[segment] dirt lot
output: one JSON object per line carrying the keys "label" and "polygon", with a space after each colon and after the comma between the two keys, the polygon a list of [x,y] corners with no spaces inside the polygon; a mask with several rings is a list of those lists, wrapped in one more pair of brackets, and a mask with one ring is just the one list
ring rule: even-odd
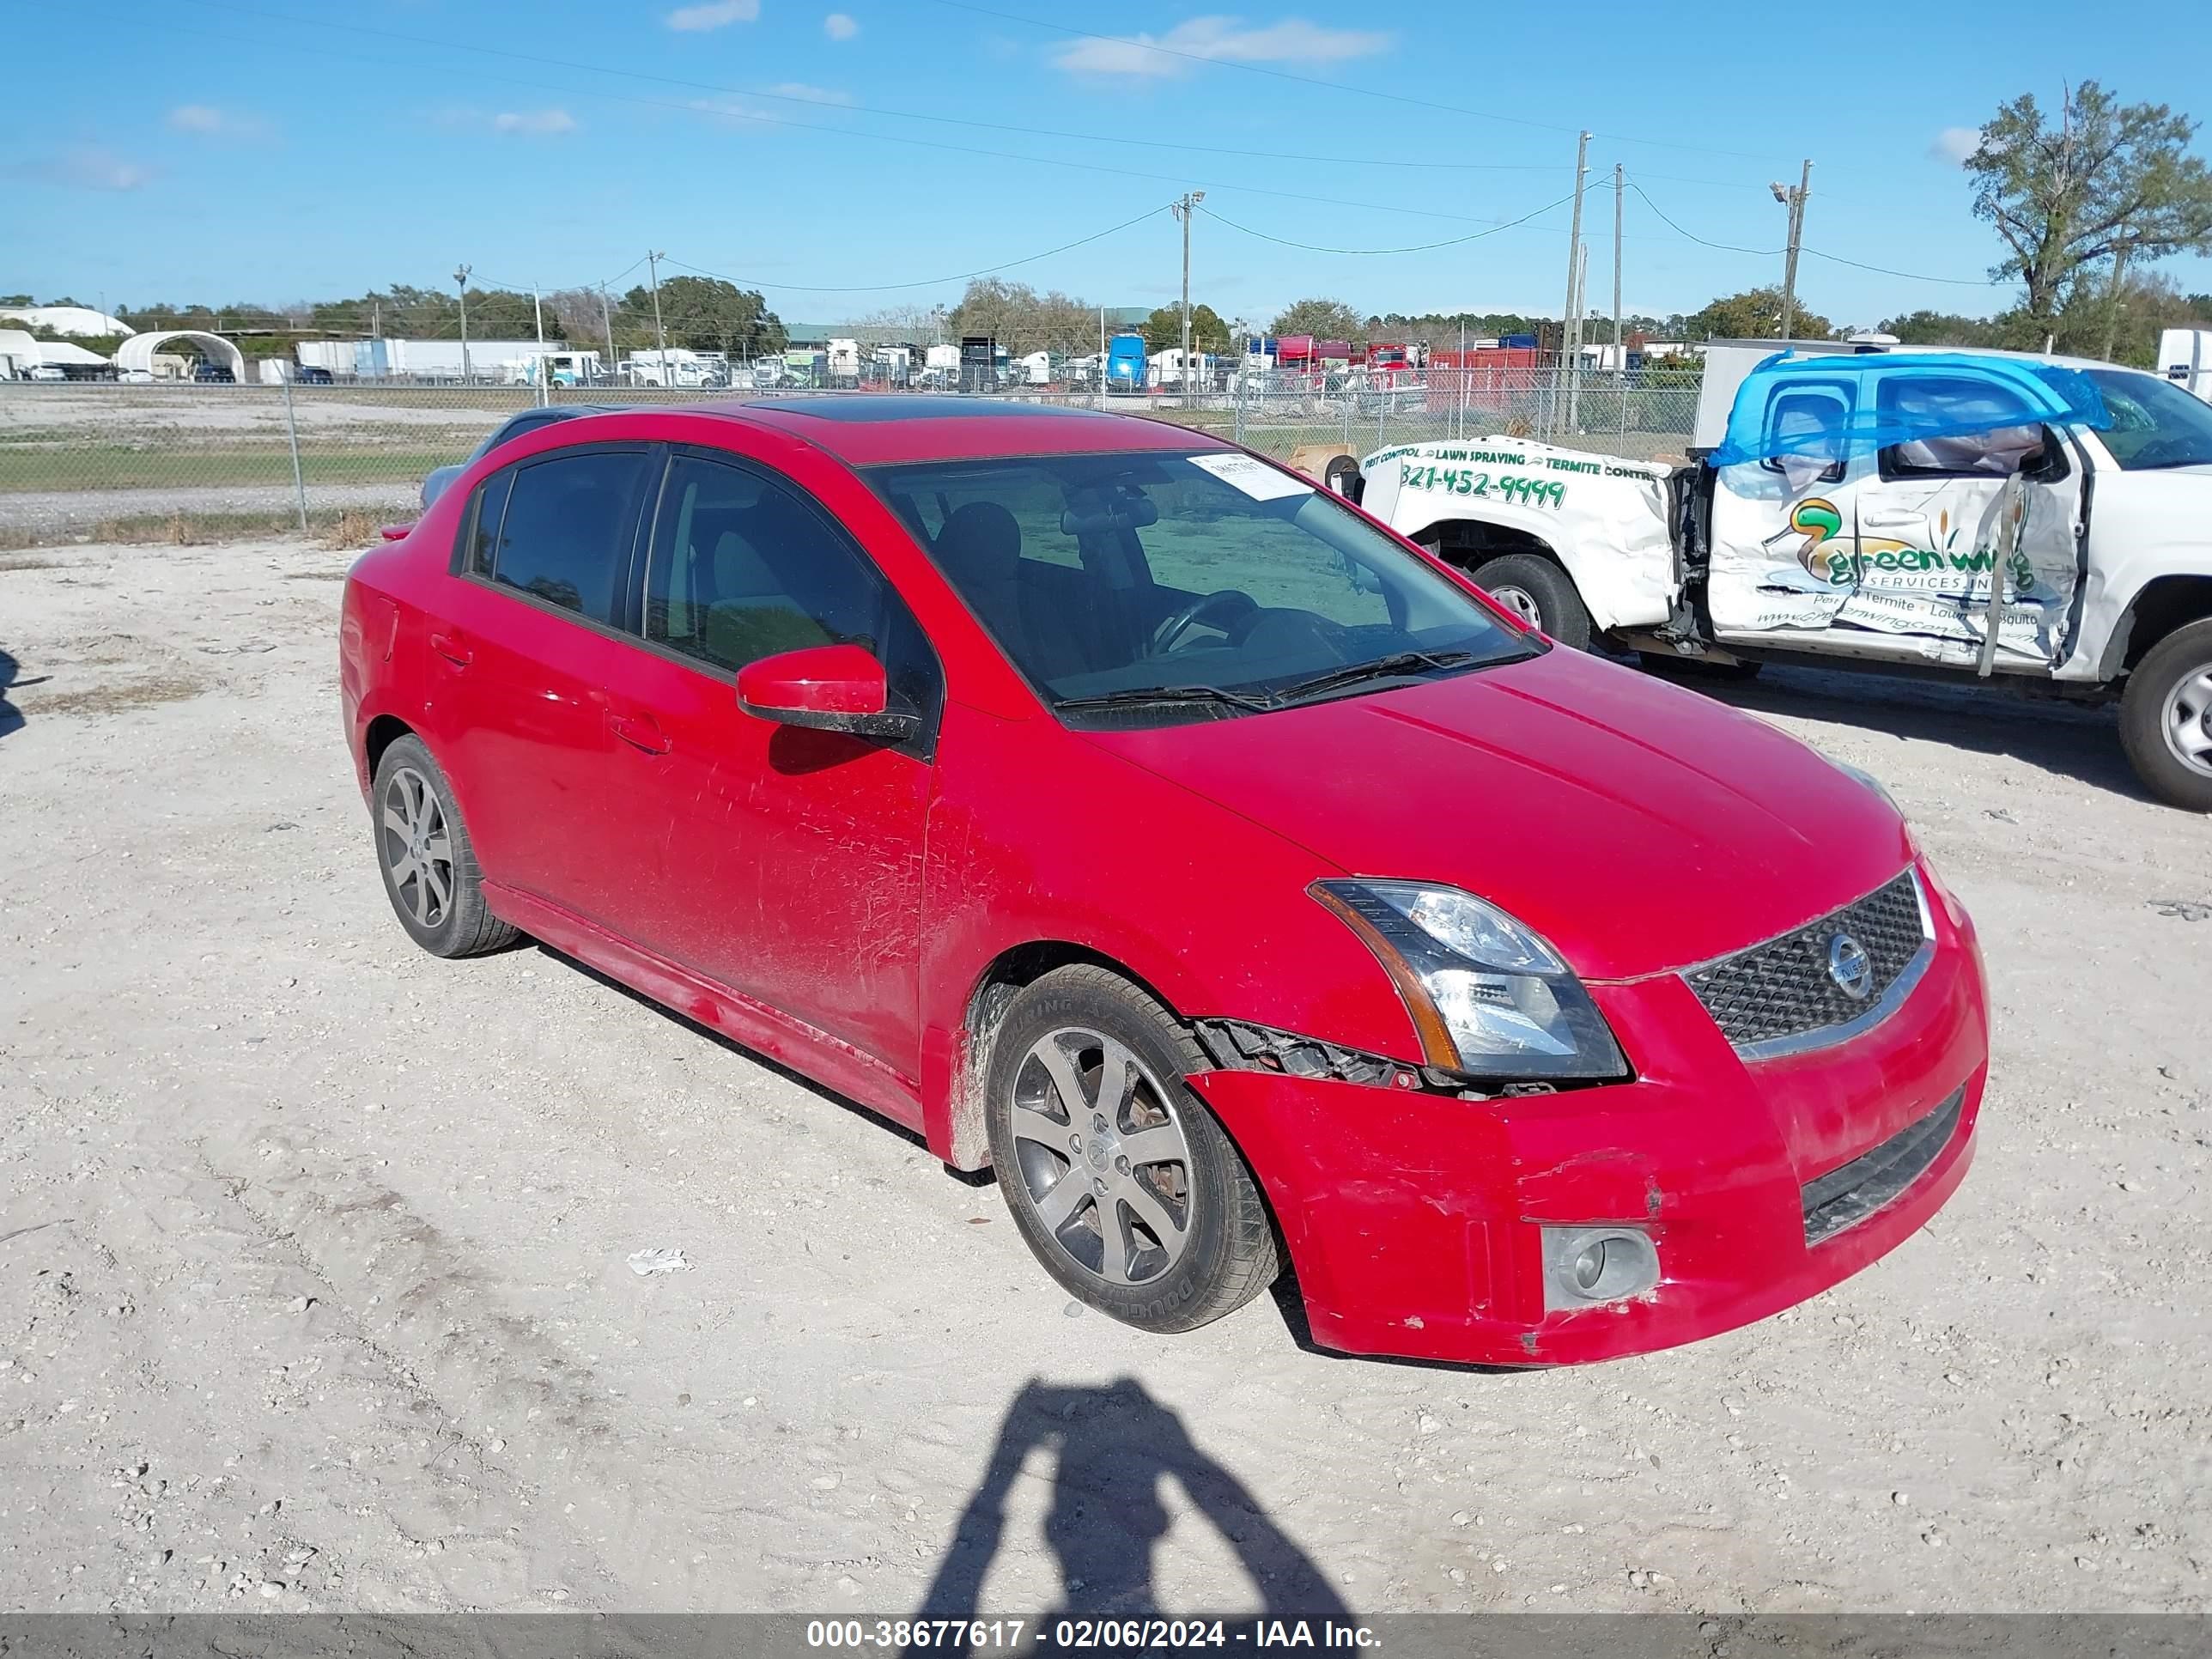
{"label": "dirt lot", "polygon": [[[1234,1610],[1333,1594],[1352,1609],[2197,1609],[2212,1607],[2212,1254],[2203,1247],[2212,1122],[2212,826],[2141,799],[2119,763],[2109,716],[1829,677],[1783,676],[1743,702],[1890,783],[1980,923],[1995,982],[1997,1051],[1978,1164],[1949,1210],[1881,1265],[1792,1314],[1693,1348],[1593,1369],[1495,1375],[1349,1361],[1310,1351],[1270,1300],[1191,1337],[1159,1340],[1079,1315],[1024,1254],[994,1190],[957,1182],[902,1135],[541,950],[449,965],[414,951],[386,911],[337,729],[332,635],[344,554],[265,543],[177,550],[83,546],[0,555],[0,809],[9,834],[0,973],[0,1600],[9,1609],[597,1608],[1036,1611],[1063,1599]],[[690,1271],[640,1278],[627,1257],[680,1248]]]}

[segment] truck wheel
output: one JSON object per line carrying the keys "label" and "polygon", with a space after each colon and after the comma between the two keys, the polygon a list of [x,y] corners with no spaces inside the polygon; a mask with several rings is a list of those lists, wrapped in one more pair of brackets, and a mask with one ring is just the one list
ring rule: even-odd
{"label": "truck wheel", "polygon": [[1560,643],[1579,650],[1589,650],[1592,637],[1592,620],[1571,578],[1559,567],[1538,555],[1511,554],[1490,560],[1473,570],[1474,580],[1510,612]]}
{"label": "truck wheel", "polygon": [[2120,725],[2123,744],[2137,775],[2159,799],[2191,811],[2212,812],[2212,618],[2195,622],[2170,634],[2143,657],[2129,676],[2122,702]]}

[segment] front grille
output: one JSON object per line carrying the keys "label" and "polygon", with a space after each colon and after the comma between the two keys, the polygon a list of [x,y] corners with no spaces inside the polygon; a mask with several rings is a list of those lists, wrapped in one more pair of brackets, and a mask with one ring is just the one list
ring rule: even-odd
{"label": "front grille", "polygon": [[[1778,938],[1686,972],[1686,981],[1738,1052],[1755,1058],[1813,1043],[1823,1035],[1886,1012],[1885,1000],[1917,960],[1928,940],[1916,876],[1909,870],[1865,897]],[[1864,997],[1852,998],[1830,972],[1830,944],[1840,933],[1856,939],[1868,956],[1871,981]]]}
{"label": "front grille", "polygon": [[1960,1121],[1965,1090],[1963,1085],[1937,1109],[1863,1155],[1806,1184],[1802,1190],[1805,1237],[1808,1246],[1820,1243],[1872,1215],[1912,1184],[1950,1140]]}

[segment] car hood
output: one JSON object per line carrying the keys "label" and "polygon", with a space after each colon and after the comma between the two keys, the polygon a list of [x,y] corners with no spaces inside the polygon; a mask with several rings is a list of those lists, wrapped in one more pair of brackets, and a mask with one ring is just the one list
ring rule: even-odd
{"label": "car hood", "polygon": [[1903,820],[1881,797],[1778,729],[1691,690],[1562,647],[1526,660],[1423,684],[1245,717],[1144,731],[1085,733],[1087,739],[1290,839],[1348,874],[1424,880],[1457,886],[1498,904],[1547,937],[1585,978],[1626,979],[1688,966],[1773,936],[1856,899],[1896,875],[1912,855]]}

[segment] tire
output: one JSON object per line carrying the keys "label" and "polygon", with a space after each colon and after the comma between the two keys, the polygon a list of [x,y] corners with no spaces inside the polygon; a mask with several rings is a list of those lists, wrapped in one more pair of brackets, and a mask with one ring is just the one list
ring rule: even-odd
{"label": "tire", "polygon": [[1653,652],[1638,652],[1639,663],[1645,671],[1659,675],[1723,683],[1747,683],[1758,678],[1765,664],[1759,661],[1740,659],[1727,663]]}
{"label": "tire", "polygon": [[[1225,1316],[1255,1297],[1277,1277],[1280,1262],[1262,1196],[1237,1149],[1182,1079],[1208,1064],[1191,1038],[1155,1003],[1121,977],[1097,967],[1072,966],[1045,975],[1013,998],[994,1037],[986,1077],[988,1139],[999,1183],[1018,1230],[1046,1271],[1080,1303],[1133,1327],[1158,1334],[1189,1331]],[[1130,1082],[1103,1133],[1098,1094],[1109,1061]],[[1080,1115],[1065,1100],[1068,1086],[1078,1093]]]}
{"label": "tire", "polygon": [[1357,503],[1363,493],[1363,477],[1358,459],[1354,457],[1340,455],[1330,458],[1324,469],[1324,484],[1330,491]]}
{"label": "tire", "polygon": [[2130,674],[2121,702],[2120,730],[2124,748],[2138,777],[2161,801],[2194,811],[2212,813],[2212,617],[2176,629],[2148,652]]}
{"label": "tire", "polygon": [[1561,568],[1539,555],[1516,553],[1491,559],[1473,570],[1474,580],[1507,608],[1562,645],[1585,651],[1590,650],[1593,631],[1591,617],[1571,580]]}
{"label": "tire", "polygon": [[[486,953],[507,947],[520,937],[519,930],[492,915],[483,896],[481,872],[449,782],[425,746],[411,734],[394,740],[380,759],[371,792],[372,832],[386,890],[399,922],[417,945],[434,956],[451,958]],[[427,879],[422,854],[429,854]]]}

